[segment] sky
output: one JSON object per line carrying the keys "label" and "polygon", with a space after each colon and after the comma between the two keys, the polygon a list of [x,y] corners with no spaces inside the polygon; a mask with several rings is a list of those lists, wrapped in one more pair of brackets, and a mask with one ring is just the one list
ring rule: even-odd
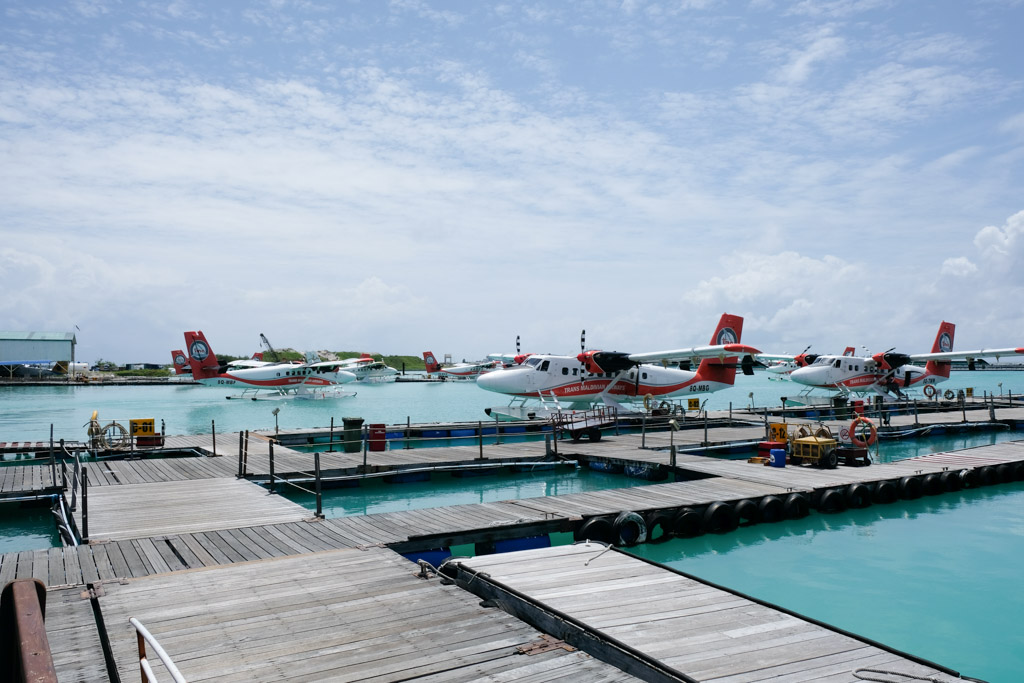
{"label": "sky", "polygon": [[583,328],[588,348],[640,352],[707,344],[722,312],[744,316],[743,341],[771,353],[840,352],[847,344],[870,350],[929,351],[941,320],[957,323],[956,349],[1024,346],[1024,61],[1020,48],[1024,0],[679,0],[473,1],[387,0],[78,0],[67,2],[0,0],[0,330],[75,331],[79,361],[168,362],[187,330],[203,330],[215,351],[239,356],[259,350],[261,332],[277,347],[415,354],[428,350],[460,360],[513,350],[518,335],[526,352],[577,353]]}

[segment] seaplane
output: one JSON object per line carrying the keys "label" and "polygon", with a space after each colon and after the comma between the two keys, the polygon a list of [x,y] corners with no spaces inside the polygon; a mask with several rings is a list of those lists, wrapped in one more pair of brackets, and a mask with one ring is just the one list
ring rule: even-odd
{"label": "seaplane", "polygon": [[477,380],[480,375],[503,368],[504,364],[501,360],[491,359],[485,361],[456,363],[448,366],[443,366],[437,362],[435,355],[429,351],[424,351],[423,354],[427,375],[436,374],[444,379],[470,381]]}
{"label": "seaplane", "polygon": [[229,387],[239,387],[245,391],[237,398],[250,398],[257,401],[257,392],[265,392],[261,398],[333,398],[356,395],[352,392],[342,392],[334,386],[355,381],[356,375],[343,369],[341,361],[321,361],[311,352],[306,354],[306,362],[283,362],[251,361],[262,363],[258,366],[238,367],[220,363],[211,348],[202,331],[188,331],[184,333],[189,363],[194,381],[206,386]]}
{"label": "seaplane", "polygon": [[396,381],[399,371],[377,360],[367,353],[362,353],[359,357],[355,358],[344,359],[337,362],[341,370],[352,374],[357,382],[364,383],[386,383]]}
{"label": "seaplane", "polygon": [[[935,385],[949,379],[952,361],[967,361],[969,370],[973,370],[977,359],[991,357],[998,358],[1024,355],[1024,348],[983,349],[964,351],[953,351],[955,324],[943,321],[940,325],[930,353],[906,354],[890,350],[868,356],[842,355],[819,355],[811,359],[803,358],[805,364],[789,373],[792,381],[811,388],[828,389],[843,395],[858,394],[875,394],[886,400],[905,398],[904,389],[921,386],[926,397],[933,397],[937,392]],[[778,358],[779,356],[764,355],[760,358]],[[924,367],[912,363],[925,361]]]}
{"label": "seaplane", "polygon": [[[476,384],[486,390],[514,396],[508,407],[486,409],[487,414],[512,419],[531,419],[564,410],[587,410],[599,402],[624,412],[633,412],[632,408],[622,404],[643,401],[646,409],[670,397],[691,396],[718,391],[732,386],[738,366],[746,374],[753,374],[754,358],[760,351],[740,343],[743,317],[723,314],[708,346],[643,353],[585,350],[585,330],[581,337],[581,351],[577,356],[533,354],[523,358],[521,364],[480,376]],[[693,362],[699,363],[696,372],[689,369]],[[535,399],[541,403],[538,407],[527,402]]]}
{"label": "seaplane", "polygon": [[[777,356],[769,354],[762,354],[757,359],[762,362],[768,361],[766,368],[770,380],[790,380],[793,371],[811,364],[817,359],[818,355],[807,353],[810,347],[809,345],[802,353],[795,356]],[[843,356],[854,356],[855,348],[851,346],[844,349]]]}

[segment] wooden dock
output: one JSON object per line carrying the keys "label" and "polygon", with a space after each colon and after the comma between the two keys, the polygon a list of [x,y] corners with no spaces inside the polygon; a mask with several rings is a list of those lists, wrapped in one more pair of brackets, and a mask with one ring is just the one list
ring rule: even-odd
{"label": "wooden dock", "polygon": [[[385,549],[335,551],[250,562],[211,570],[189,571],[103,585],[100,601],[118,674],[123,681],[138,679],[139,669],[135,630],[128,623],[129,616],[139,619],[169,654],[188,681],[403,681],[457,682],[483,679],[538,682],[577,680],[598,681],[632,681],[636,678],[572,648],[546,639],[543,634],[501,610],[483,607],[473,595],[433,578],[418,578],[413,564]],[[60,680],[96,680],[97,653],[72,661],[60,656]],[[51,640],[67,638],[68,627],[57,631],[47,619]],[[86,624],[76,636],[84,642],[91,636]]]}
{"label": "wooden dock", "polygon": [[497,603],[537,627],[557,631],[559,637],[601,659],[649,680],[730,683],[765,681],[857,681],[854,671],[867,668],[899,672],[941,682],[958,680],[956,672],[901,654],[786,611],[597,544],[574,545],[454,560],[448,567],[460,586]]}

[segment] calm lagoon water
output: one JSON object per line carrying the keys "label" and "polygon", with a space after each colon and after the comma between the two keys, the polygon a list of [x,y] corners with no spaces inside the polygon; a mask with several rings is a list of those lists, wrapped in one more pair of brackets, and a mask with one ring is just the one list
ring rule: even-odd
{"label": "calm lagoon water", "polygon": [[1013,683],[1024,673],[1024,631],[1019,620],[1024,611],[1024,592],[1020,588],[1020,568],[1024,560],[1024,483],[1019,482],[828,515],[814,513],[801,520],[751,526],[723,535],[708,535],[634,547],[631,552],[721,585],[776,604],[993,683]]}

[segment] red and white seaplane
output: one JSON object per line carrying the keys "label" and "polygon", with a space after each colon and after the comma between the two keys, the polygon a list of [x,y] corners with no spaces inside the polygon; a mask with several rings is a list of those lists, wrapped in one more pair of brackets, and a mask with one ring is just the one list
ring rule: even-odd
{"label": "red and white seaplane", "polygon": [[[544,416],[560,410],[579,410],[589,408],[599,402],[630,413],[624,404],[643,400],[646,407],[670,397],[689,396],[718,391],[733,385],[737,367],[742,367],[744,374],[753,374],[754,356],[759,353],[757,349],[740,343],[743,319],[736,315],[723,314],[708,346],[635,354],[611,351],[583,350],[576,356],[534,354],[524,357],[521,364],[480,376],[476,383],[483,389],[514,396],[509,406],[486,409],[488,414],[506,418],[521,419]],[[691,362],[699,362],[696,372],[688,369]],[[539,406],[528,404],[533,398],[540,402]],[[669,363],[677,363],[678,367],[667,367]]]}
{"label": "red and white seaplane", "polygon": [[[819,355],[790,374],[792,381],[814,388],[830,389],[844,395],[873,393],[889,400],[903,397],[903,390],[921,385],[927,397],[935,396],[935,385],[948,379],[952,360],[967,361],[969,369],[974,369],[974,361],[978,358],[1016,356],[1024,354],[1024,348],[983,349],[953,352],[955,324],[942,321],[930,353],[904,354],[891,350],[869,356],[835,355]],[[910,363],[921,361],[926,361],[924,368]]]}
{"label": "red and white seaplane", "polygon": [[307,362],[284,362],[278,363],[257,361],[263,364],[255,367],[233,367],[229,364],[221,364],[213,352],[202,331],[188,331],[184,333],[193,380],[206,386],[239,387],[246,391],[239,397],[256,399],[254,391],[270,391],[275,398],[290,396],[297,398],[330,398],[355,395],[351,392],[341,392],[333,389],[334,385],[355,381],[355,375],[342,369],[340,361],[318,361],[307,353]]}
{"label": "red and white seaplane", "polygon": [[477,380],[480,375],[505,367],[500,360],[491,360],[475,362],[465,362],[444,366],[437,362],[435,355],[427,350],[423,354],[427,375],[436,374],[444,379],[453,380],[466,380],[470,381]]}
{"label": "red and white seaplane", "polygon": [[341,370],[351,373],[357,382],[374,384],[395,382],[399,374],[398,370],[381,361],[376,360],[369,353],[362,353],[359,357],[344,359],[337,362]]}

